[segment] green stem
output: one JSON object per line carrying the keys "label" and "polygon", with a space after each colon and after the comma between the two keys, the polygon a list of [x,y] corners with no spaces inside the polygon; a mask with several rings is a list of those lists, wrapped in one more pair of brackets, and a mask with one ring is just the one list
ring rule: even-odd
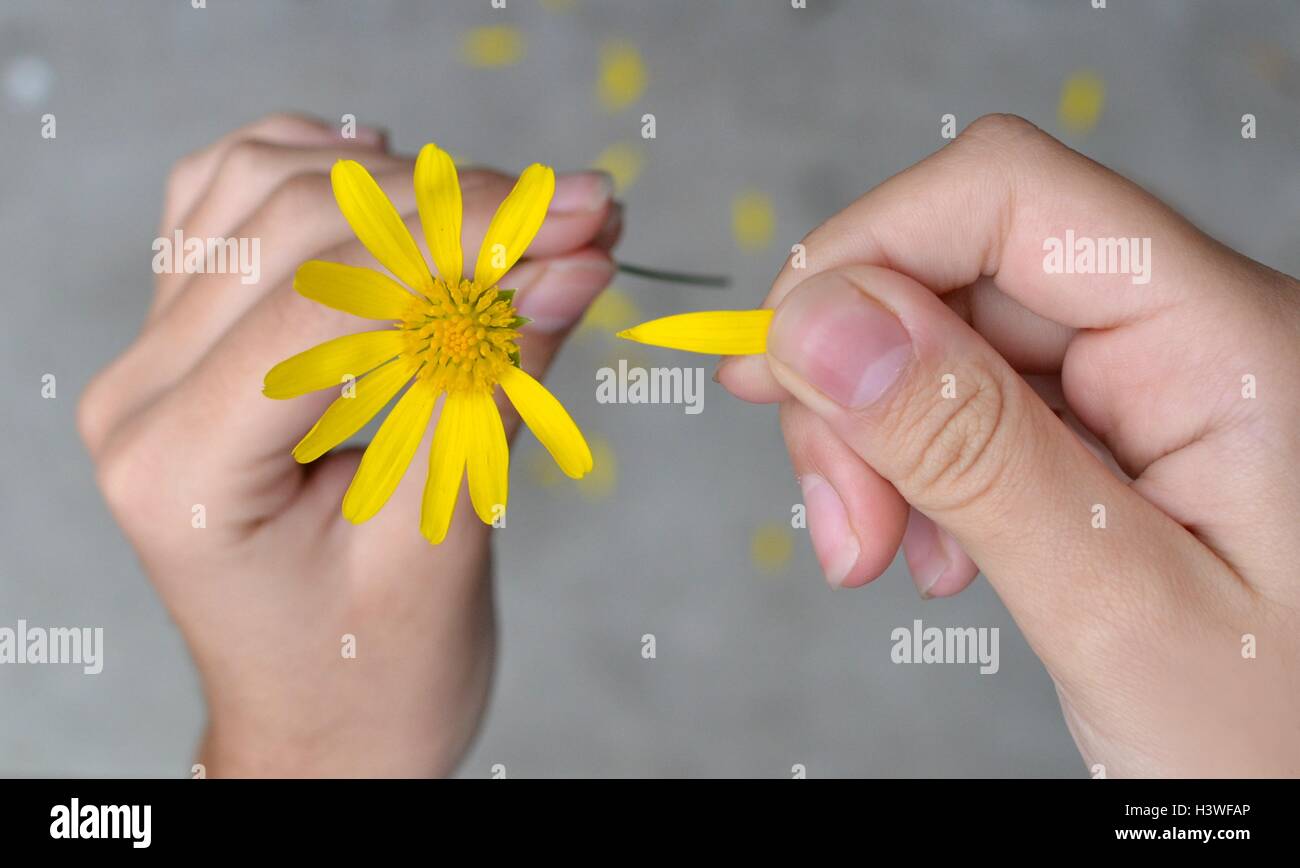
{"label": "green stem", "polygon": [[624,273],[650,280],[681,283],[695,286],[717,288],[724,288],[730,285],[730,277],[725,275],[695,274],[648,268],[623,262],[618,262],[617,270]]}

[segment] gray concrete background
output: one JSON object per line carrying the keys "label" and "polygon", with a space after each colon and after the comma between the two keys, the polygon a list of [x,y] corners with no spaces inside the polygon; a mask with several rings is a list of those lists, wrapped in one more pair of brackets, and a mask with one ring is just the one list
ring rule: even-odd
{"label": "gray concrete background", "polygon": [[[435,138],[459,156],[516,170],[534,159],[579,168],[610,143],[635,140],[642,110],[658,114],[658,140],[646,143],[644,173],[630,192],[624,258],[654,266],[727,270],[737,281],[725,296],[622,279],[619,283],[646,316],[709,306],[745,307],[760,299],[790,242],[863,191],[939,146],[939,116],[952,111],[963,125],[989,110],[1019,112],[1055,133],[1060,83],[1077,68],[1095,68],[1107,82],[1107,106],[1095,131],[1067,142],[1157,191],[1215,235],[1279,270],[1299,272],[1300,9],[1294,1],[1117,3],[1095,12],[1086,0],[847,2],[737,1],[578,2],[569,13],[548,12],[534,0],[434,2],[236,2],[70,2],[7,0],[0,12],[0,276],[1,281],[0,624],[103,625],[108,664],[96,678],[71,667],[0,666],[0,775],[186,775],[204,712],[187,652],[98,497],[74,427],[75,398],[93,373],[132,339],[149,298],[151,245],[167,166],[228,129],[277,108],[388,126],[404,150]],[[761,524],[785,522],[798,495],[772,410],[738,404],[710,383],[702,416],[683,416],[679,407],[597,405],[592,372],[617,354],[599,333],[576,337],[549,380],[583,428],[612,442],[620,469],[615,493],[597,502],[567,486],[541,487],[523,468],[536,443],[524,436],[517,451],[510,527],[498,546],[502,657],[489,721],[460,774],[483,777],[498,761],[520,776],[788,776],[798,762],[813,776],[1081,776],[1086,773],[1063,725],[1051,683],[984,581],[956,600],[921,603],[900,561],[867,591],[832,593],[823,584],[804,531],[785,570],[765,574],[750,561],[750,536]],[[888,632],[919,617],[928,624],[1002,627],[1001,672],[981,678],[972,667],[892,665]],[[610,116],[592,96],[600,42],[611,36],[634,40],[648,64],[649,88],[632,109]],[[458,57],[458,36],[470,26],[509,23],[524,30],[528,56],[510,69],[469,70]],[[730,198],[750,186],[767,191],[777,207],[777,240],[760,253],[740,252],[730,236]],[[657,634],[658,660],[639,659],[641,634]],[[1258,115],[1259,139],[1242,142],[1239,117]],[[40,115],[57,114],[58,139],[39,137]],[[58,399],[40,398],[42,374],[57,374]]]}

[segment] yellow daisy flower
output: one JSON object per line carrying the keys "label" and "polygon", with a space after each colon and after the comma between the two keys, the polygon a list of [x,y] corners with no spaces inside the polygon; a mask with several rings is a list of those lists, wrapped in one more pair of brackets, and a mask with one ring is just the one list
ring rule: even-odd
{"label": "yellow daisy flower", "polygon": [[555,189],[554,170],[536,163],[524,171],[488,226],[472,277],[462,275],[462,201],[457,171],[450,157],[432,143],[419,153],[413,181],[423,231],[438,274],[434,276],[396,209],[366,169],[353,160],[338,161],[330,174],[337,205],[360,241],[402,284],[374,270],[321,261],[304,262],[295,275],[294,288],[310,300],[363,318],[393,321],[393,327],[336,338],[275,365],[265,376],[264,395],[284,400],[310,392],[349,384],[292,451],[297,462],[312,462],[357,432],[409,382],[410,387],[385,419],[366,451],[342,502],[343,516],[356,524],[372,518],[392,495],[418,447],[440,397],[445,397],[433,438],[421,517],[421,532],[434,545],[445,539],[463,477],[467,476],[474,511],[488,525],[504,515],[508,486],[509,449],[494,394],[498,384],[558,465],[570,477],[579,479],[593,468],[592,455],[583,435],[557,398],[519,366],[519,327],[526,322],[513,308],[514,289],[500,289],[497,282],[516,264],[541,227]]}
{"label": "yellow daisy flower", "polygon": [[767,334],[774,311],[770,309],[707,311],[672,315],[641,324],[617,333],[618,337],[644,344],[702,353],[724,355],[740,355],[761,354],[766,352]]}

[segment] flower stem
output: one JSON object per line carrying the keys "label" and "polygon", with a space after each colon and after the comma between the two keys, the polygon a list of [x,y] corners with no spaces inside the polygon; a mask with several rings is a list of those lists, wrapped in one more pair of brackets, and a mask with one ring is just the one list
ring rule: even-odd
{"label": "flower stem", "polygon": [[715,288],[724,288],[730,285],[730,277],[725,275],[695,274],[648,268],[623,262],[619,262],[616,269],[620,272],[650,280],[681,283],[695,286]]}

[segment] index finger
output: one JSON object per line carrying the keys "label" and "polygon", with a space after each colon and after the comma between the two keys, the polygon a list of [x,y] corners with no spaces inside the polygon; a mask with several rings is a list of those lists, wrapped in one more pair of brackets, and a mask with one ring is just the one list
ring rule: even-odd
{"label": "index finger", "polygon": [[261,142],[289,147],[324,147],[353,144],[361,148],[373,148],[383,145],[383,134],[371,128],[357,127],[355,140],[344,138],[340,132],[319,119],[292,113],[276,113],[261,118],[223,135],[209,145],[181,158],[173,168],[168,181],[159,234],[170,235],[208,187],[225,157],[242,142]]}
{"label": "index finger", "polygon": [[[1201,250],[1221,251],[1188,222],[1139,186],[1068,148],[1020,117],[992,114],[974,121],[953,143],[873,189],[811,232],[803,241],[802,257],[792,257],[779,273],[763,306],[774,309],[798,283],[829,269],[856,263],[898,270],[942,296],[989,276],[1000,290],[1033,313],[1071,328],[1109,328],[1133,321],[1182,299],[1208,265]],[[1099,273],[1055,273],[1049,266],[1050,244],[1076,238],[1139,242],[1096,251],[1098,256],[1122,255],[1128,268]],[[718,373],[722,384],[742,399],[767,402],[785,397],[760,355],[727,360]]]}

